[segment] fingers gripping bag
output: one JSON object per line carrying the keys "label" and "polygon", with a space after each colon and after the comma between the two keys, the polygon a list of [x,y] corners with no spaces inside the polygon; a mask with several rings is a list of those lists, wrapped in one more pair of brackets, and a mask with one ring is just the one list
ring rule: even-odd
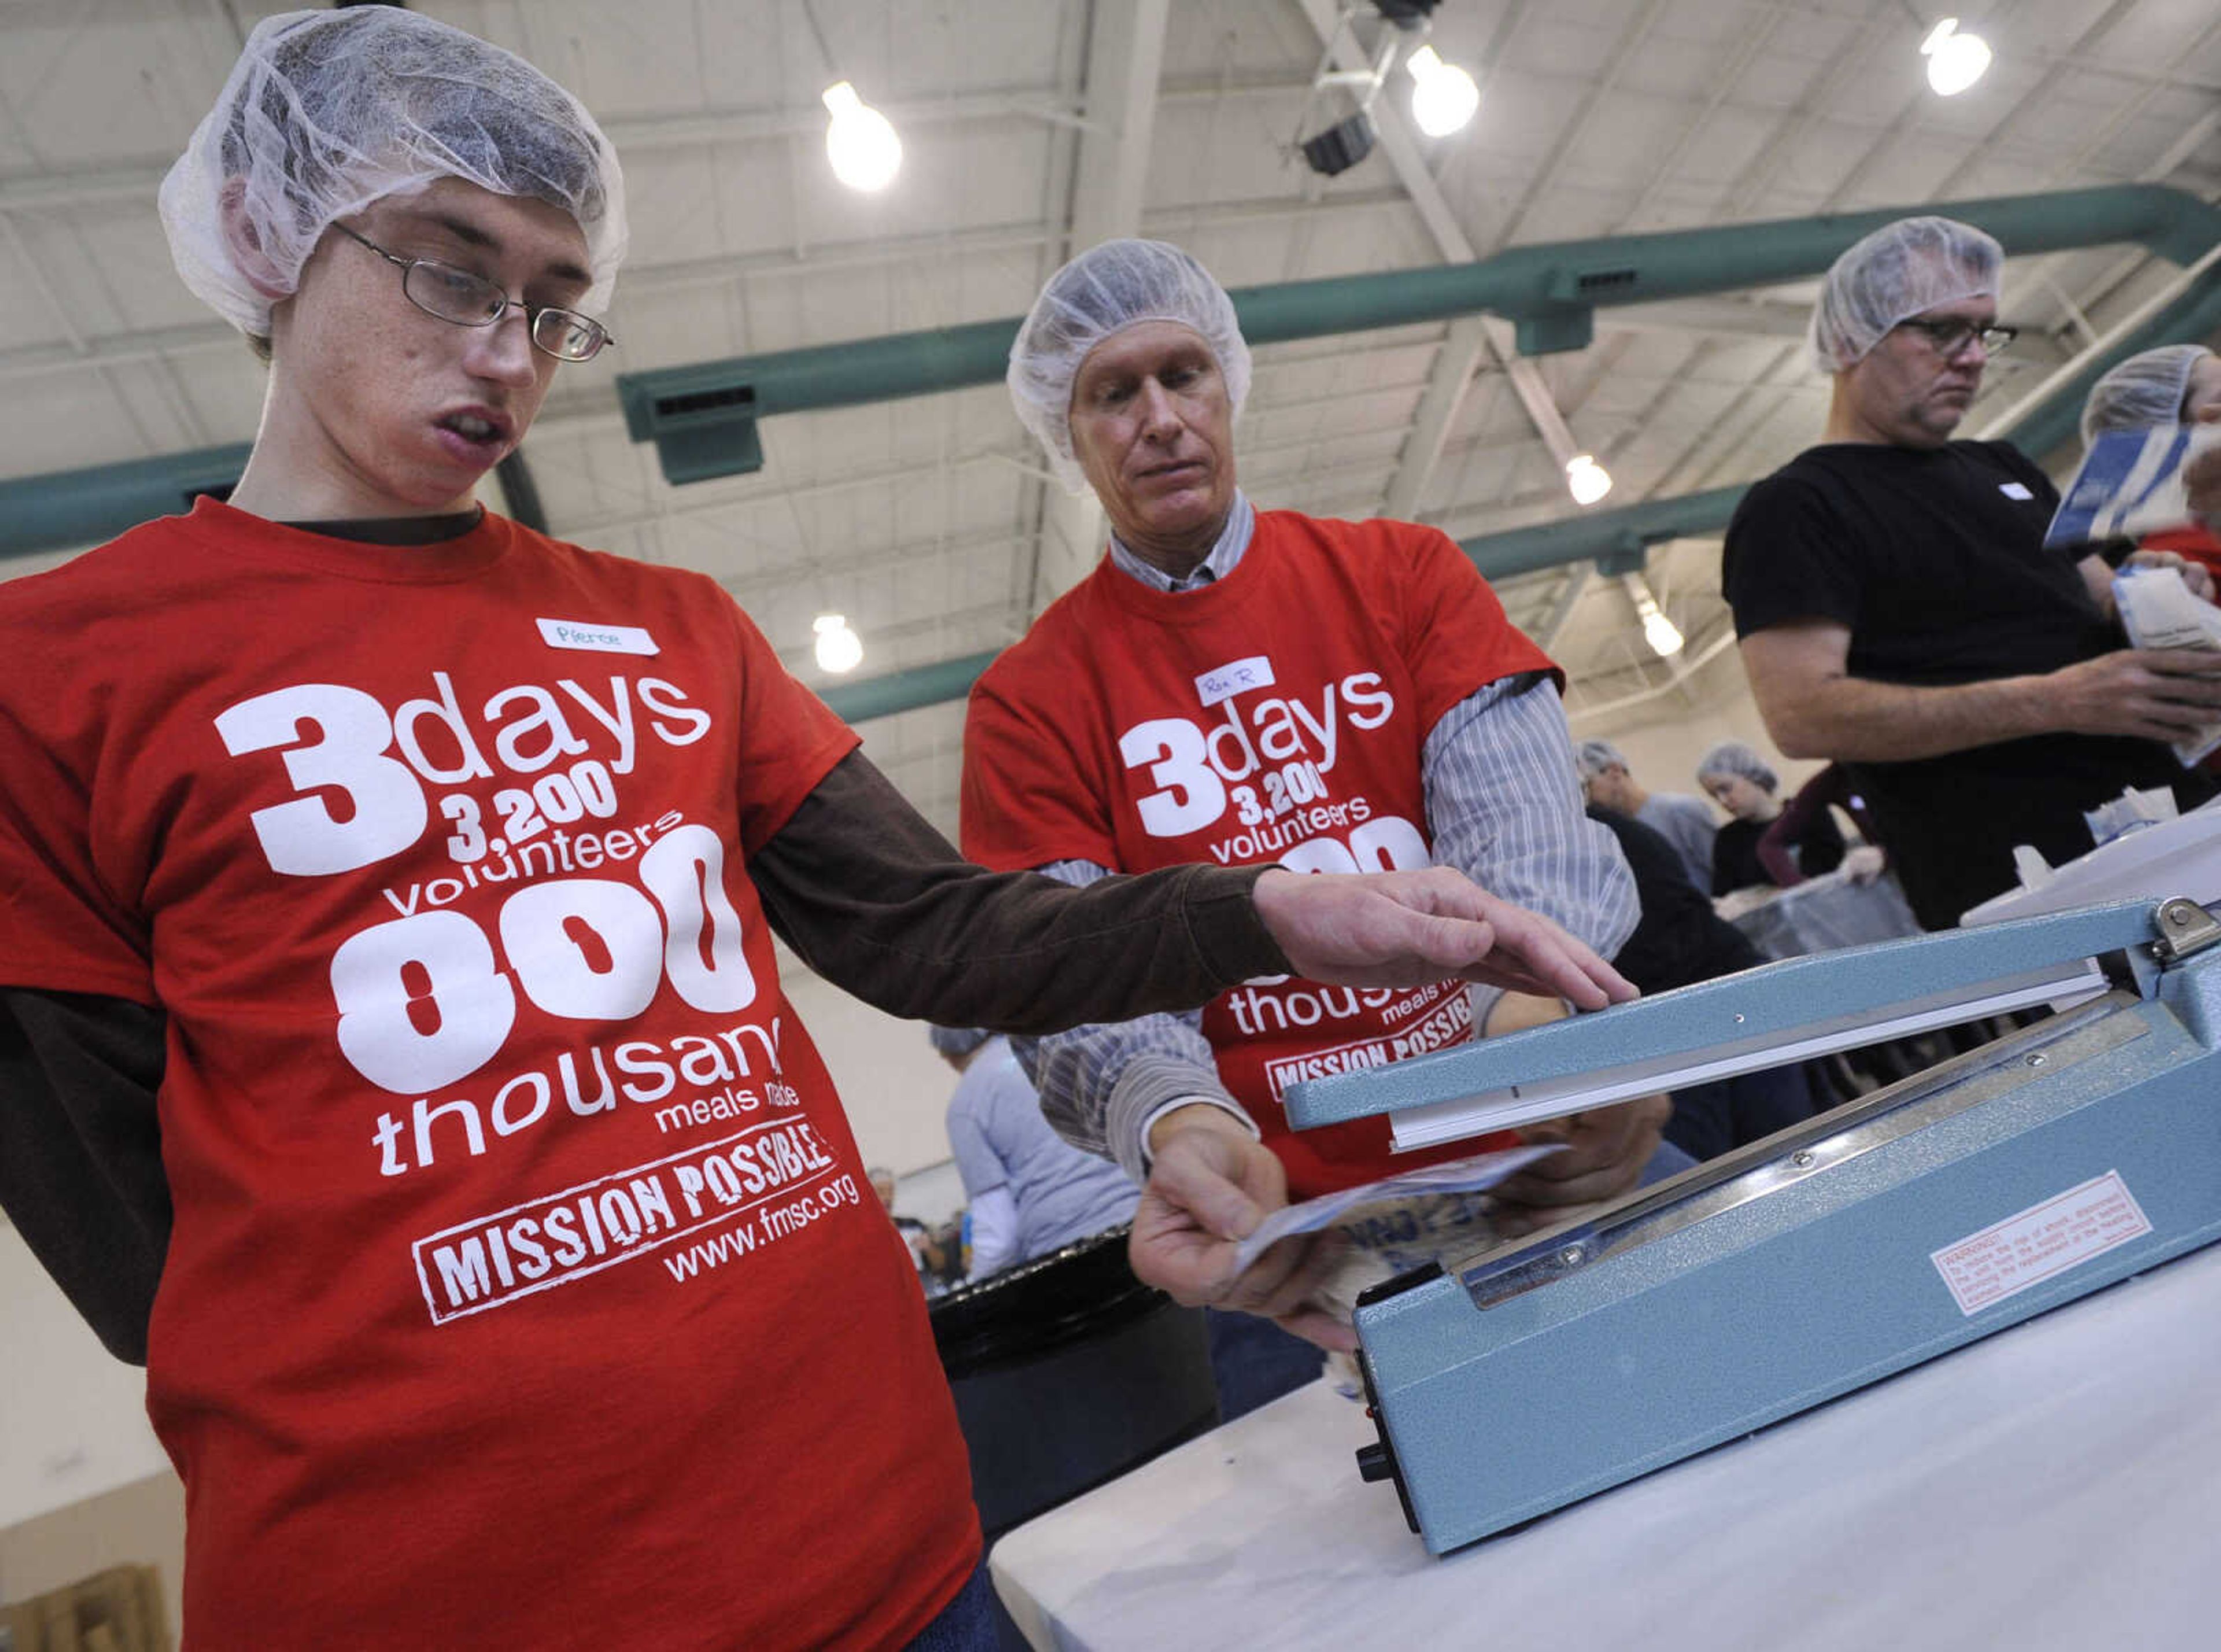
{"label": "fingers gripping bag", "polygon": [[[1350,1323],[1357,1298],[1364,1291],[1411,1269],[1486,1248],[1499,1240],[1490,1190],[1563,1145],[1543,1142],[1437,1164],[1275,1211],[1236,1249],[1237,1269],[1246,1269],[1271,1244],[1291,1235],[1338,1230],[1350,1246],[1339,1265],[1314,1295],[1311,1302],[1345,1324]],[[1329,1357],[1327,1374],[1344,1397],[1359,1399],[1362,1386],[1349,1356],[1336,1353]]]}

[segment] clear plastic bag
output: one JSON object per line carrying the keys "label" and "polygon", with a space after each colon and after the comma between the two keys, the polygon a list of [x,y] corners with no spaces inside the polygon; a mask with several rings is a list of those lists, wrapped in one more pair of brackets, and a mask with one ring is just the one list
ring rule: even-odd
{"label": "clear plastic bag", "polygon": [[1394,1262],[1393,1272],[1434,1257],[1444,1243],[1455,1243],[1485,1218],[1490,1204],[1480,1195],[1564,1144],[1541,1143],[1430,1165],[1362,1186],[1336,1192],[1273,1211],[1236,1249],[1236,1270],[1246,1269],[1271,1243],[1288,1236],[1342,1227],[1355,1248],[1390,1260],[1410,1256],[1412,1261]]}

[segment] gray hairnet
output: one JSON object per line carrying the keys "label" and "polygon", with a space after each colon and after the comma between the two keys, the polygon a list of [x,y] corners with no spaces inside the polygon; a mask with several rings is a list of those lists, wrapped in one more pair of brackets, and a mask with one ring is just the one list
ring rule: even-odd
{"label": "gray hairnet", "polygon": [[2111,369],[2093,385],[2080,416],[2080,435],[2086,446],[2105,431],[2172,425],[2180,422],[2192,372],[2201,359],[2213,353],[2202,345],[2180,344],[2161,347],[2133,355]]}
{"label": "gray hairnet", "polygon": [[1700,781],[1708,775],[1738,776],[1748,779],[1770,793],[1779,791],[1779,779],[1774,769],[1747,743],[1731,741],[1720,742],[1706,751],[1699,761],[1695,772]]}
{"label": "gray hairnet", "polygon": [[1072,445],[1069,411],[1074,380],[1087,354],[1110,336],[1140,322],[1165,321],[1187,326],[1211,347],[1225,381],[1233,414],[1238,417],[1251,385],[1251,360],[1230,299],[1214,278],[1185,251],[1164,242],[1123,238],[1104,242],[1068,262],[1049,278],[1023,324],[1010,350],[1006,381],[1018,418],[1041,443],[1059,480],[1073,494],[1085,491],[1085,479]]}
{"label": "gray hairnet", "polygon": [[935,1051],[948,1058],[960,1058],[984,1045],[994,1035],[984,1029],[956,1029],[934,1025],[929,1028],[929,1042]]}
{"label": "gray hairnet", "polygon": [[1976,296],[1999,297],[2004,251],[1995,240],[1978,228],[1930,215],[1896,221],[1861,239],[1839,256],[1828,272],[1807,332],[1812,359],[1821,372],[1831,374],[1854,366],[1896,325],[1938,305]]}
{"label": "gray hairnet", "polygon": [[1623,753],[1613,743],[1599,739],[1592,739],[1580,742],[1574,752],[1578,771],[1585,778],[1595,778],[1614,765],[1631,773],[1631,768]]}
{"label": "gray hairnet", "polygon": [[541,199],[566,210],[584,230],[593,285],[579,306],[591,311],[606,306],[627,242],[622,177],[613,148],[579,100],[522,59],[454,28],[398,8],[365,6],[335,11],[296,11],[267,17],[253,28],[216,102],[160,186],[160,208],[178,272],[196,295],[248,335],[267,335],[271,303],[237,267],[223,228],[222,200],[228,187],[241,187],[246,216],[289,291],[329,223],[387,197],[416,192],[444,178],[461,178],[498,194]]}

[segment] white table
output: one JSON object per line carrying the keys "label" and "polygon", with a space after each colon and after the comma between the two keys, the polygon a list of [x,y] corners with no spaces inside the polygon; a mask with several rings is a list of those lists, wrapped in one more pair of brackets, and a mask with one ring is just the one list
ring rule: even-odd
{"label": "white table", "polygon": [[1392,1487],[1359,1480],[1351,1454],[1374,1436],[1361,1409],[1321,1382],[1273,1403],[1010,1534],[992,1551],[994,1583],[1036,1648],[1310,1648],[1436,1652],[1486,1646],[1652,1652],[2205,1652],[2221,1641],[2221,1248],[2217,1245],[1817,1410],[1438,1561],[1405,1528]]}

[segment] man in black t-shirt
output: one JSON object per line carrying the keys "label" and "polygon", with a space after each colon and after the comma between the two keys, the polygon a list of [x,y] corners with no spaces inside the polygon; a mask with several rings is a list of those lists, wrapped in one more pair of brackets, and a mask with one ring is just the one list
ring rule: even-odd
{"label": "man in black t-shirt", "polygon": [[[2013,847],[2030,843],[2055,865],[2093,847],[2082,813],[2130,787],[2172,785],[2186,807],[2211,795],[2205,781],[2184,771],[2166,746],[2221,713],[2221,654],[2124,648],[2104,559],[2043,547],[2058,495],[2044,473],[2009,444],[1950,440],[1978,389],[1987,357],[2013,336],[1996,323],[2002,249],[1980,230],[1940,217],[1899,220],[1854,245],[1830,271],[1812,322],[1813,354],[1835,383],[1824,440],[1750,489],[1728,529],[1723,577],[1759,711],[1783,754],[1842,761],[1863,794],[1920,923],[1934,929],[2016,883]],[[2210,598],[2202,572],[2185,573]]]}

